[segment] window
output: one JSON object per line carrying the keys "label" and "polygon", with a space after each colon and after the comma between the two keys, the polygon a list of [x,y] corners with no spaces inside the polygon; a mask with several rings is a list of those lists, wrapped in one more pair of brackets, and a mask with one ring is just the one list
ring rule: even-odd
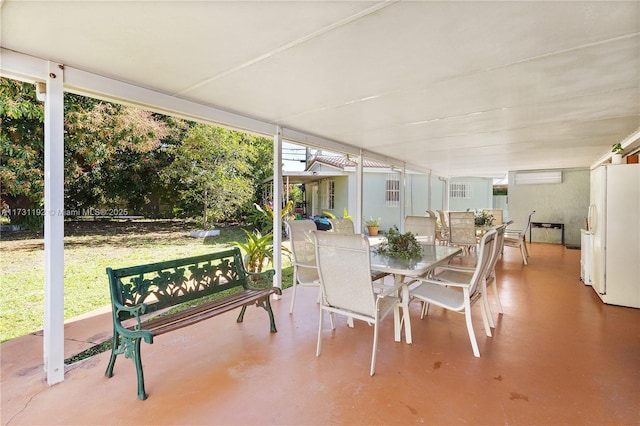
{"label": "window", "polygon": [[395,174],[388,174],[386,180],[386,184],[385,197],[386,207],[398,207],[400,204],[400,184],[399,175],[394,173]]}
{"label": "window", "polygon": [[450,199],[469,199],[472,197],[472,193],[471,188],[472,188],[472,184],[468,182],[460,182],[456,183],[450,183]]}
{"label": "window", "polygon": [[333,210],[335,207],[335,182],[332,180],[322,181],[321,185],[322,189],[321,194],[321,199],[320,203],[323,209],[329,210]]}

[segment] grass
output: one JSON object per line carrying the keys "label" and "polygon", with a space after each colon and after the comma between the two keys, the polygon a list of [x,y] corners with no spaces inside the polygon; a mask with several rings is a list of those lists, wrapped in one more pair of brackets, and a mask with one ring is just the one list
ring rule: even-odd
{"label": "grass", "polygon": [[[220,226],[221,236],[202,239],[189,237],[187,233],[195,228],[195,224],[182,221],[113,221],[109,222],[65,222],[64,316],[66,320],[110,304],[106,267],[116,268],[198,255],[223,250],[231,246],[233,241],[246,241],[246,236],[239,226]],[[44,241],[42,233],[21,231],[2,234],[0,245],[0,264],[2,268],[0,282],[0,342],[41,330],[44,325]],[[283,288],[291,284],[292,269],[289,265],[287,256],[283,256]]]}

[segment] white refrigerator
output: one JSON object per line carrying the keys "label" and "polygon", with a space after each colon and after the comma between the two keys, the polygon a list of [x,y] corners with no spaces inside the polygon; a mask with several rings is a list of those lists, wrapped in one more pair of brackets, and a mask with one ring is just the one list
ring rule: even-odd
{"label": "white refrigerator", "polygon": [[591,264],[590,278],[592,286],[604,303],[629,307],[640,308],[640,164],[623,164],[601,166],[591,171],[590,188],[590,203],[588,219],[591,247],[590,265]]}

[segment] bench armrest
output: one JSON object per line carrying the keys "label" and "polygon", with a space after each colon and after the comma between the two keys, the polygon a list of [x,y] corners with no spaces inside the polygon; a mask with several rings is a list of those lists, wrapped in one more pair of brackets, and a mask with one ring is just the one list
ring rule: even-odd
{"label": "bench armrest", "polygon": [[137,323],[136,330],[141,330],[141,316],[145,313],[147,309],[147,305],[143,303],[137,305],[131,306],[125,306],[121,304],[117,301],[112,301],[115,310],[115,318],[118,318],[118,313],[123,311],[132,314],[135,318]]}

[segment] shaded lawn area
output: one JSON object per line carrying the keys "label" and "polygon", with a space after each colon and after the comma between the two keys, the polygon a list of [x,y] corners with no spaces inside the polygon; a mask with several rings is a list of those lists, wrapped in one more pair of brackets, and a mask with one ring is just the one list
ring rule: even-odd
{"label": "shaded lawn area", "polygon": [[[216,228],[221,230],[220,236],[202,239],[189,237],[189,232],[197,227],[194,222],[157,220],[153,221],[119,221],[65,222],[65,257],[64,280],[65,320],[72,318],[110,304],[108,281],[105,271],[107,267],[117,268],[199,255],[223,250],[231,246],[233,241],[246,241],[246,236],[239,225],[221,225]],[[42,232],[19,231],[2,233],[0,241],[0,342],[41,330],[44,325],[44,241]],[[287,257],[283,255],[283,288],[290,286],[292,271]]]}

